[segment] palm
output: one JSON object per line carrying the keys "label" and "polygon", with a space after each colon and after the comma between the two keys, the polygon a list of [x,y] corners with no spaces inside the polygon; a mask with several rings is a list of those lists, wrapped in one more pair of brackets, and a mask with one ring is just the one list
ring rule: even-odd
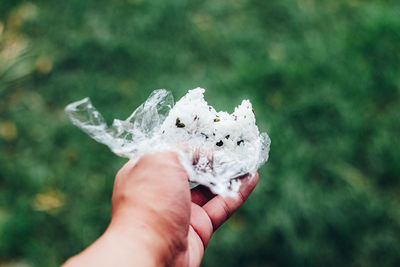
{"label": "palm", "polygon": [[[117,203],[130,201],[132,206],[143,207],[144,213],[139,218],[159,229],[164,240],[168,240],[174,249],[170,253],[173,258],[173,266],[199,266],[206,247],[214,231],[222,224],[240,207],[256,185],[258,180],[258,174],[251,180],[248,176],[243,178],[241,189],[237,198],[225,198],[213,195],[205,186],[198,186],[190,191],[186,173],[175,154],[158,154],[143,157],[137,163],[130,161],[121,169],[114,186],[114,199],[116,204],[113,209],[118,210]],[[144,211],[152,211],[149,215]],[[126,199],[121,202],[117,199]]]}

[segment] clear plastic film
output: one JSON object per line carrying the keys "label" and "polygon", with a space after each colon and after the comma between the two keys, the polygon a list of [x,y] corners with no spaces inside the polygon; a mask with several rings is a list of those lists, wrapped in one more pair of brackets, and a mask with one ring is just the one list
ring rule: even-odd
{"label": "clear plastic film", "polygon": [[73,123],[84,131],[95,140],[106,145],[117,155],[129,158],[139,158],[143,154],[167,151],[174,151],[178,153],[179,159],[187,172],[190,181],[208,187],[213,193],[222,195],[236,197],[241,183],[241,179],[247,175],[253,177],[259,167],[268,160],[270,140],[266,133],[259,133],[255,121],[250,102],[246,100],[231,114],[224,112],[217,112],[205,102],[203,95],[205,89],[197,88],[191,91],[174,105],[174,100],[171,92],[161,89],[153,91],[145,103],[141,105],[125,120],[114,119],[112,125],[108,126],[102,116],[92,104],[89,98],[85,98],[79,101],[69,104],[64,110]]}

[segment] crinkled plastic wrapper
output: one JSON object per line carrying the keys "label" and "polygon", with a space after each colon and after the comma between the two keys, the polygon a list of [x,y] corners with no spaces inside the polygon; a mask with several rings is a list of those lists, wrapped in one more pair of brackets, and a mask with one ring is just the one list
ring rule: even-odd
{"label": "crinkled plastic wrapper", "polygon": [[180,162],[184,167],[191,182],[207,186],[213,193],[225,196],[236,197],[243,177],[249,175],[253,177],[259,167],[268,160],[270,140],[266,133],[259,133],[255,121],[254,113],[247,112],[252,109],[250,101],[244,100],[232,115],[225,112],[217,112],[205,102],[203,97],[204,89],[197,88],[189,91],[175,106],[171,92],[161,89],[153,91],[147,101],[141,105],[125,120],[114,119],[112,125],[108,126],[102,116],[92,104],[88,97],[70,104],[65,108],[66,113],[73,123],[84,131],[95,140],[106,145],[117,155],[138,160],[144,154],[167,151],[174,151],[178,153]]}

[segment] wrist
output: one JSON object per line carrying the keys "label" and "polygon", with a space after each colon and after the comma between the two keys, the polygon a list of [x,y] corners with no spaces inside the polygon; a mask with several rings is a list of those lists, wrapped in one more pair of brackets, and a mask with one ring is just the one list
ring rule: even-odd
{"label": "wrist", "polygon": [[145,221],[146,216],[142,214],[134,214],[131,209],[125,217],[121,212],[118,216],[114,215],[108,228],[104,234],[122,249],[134,257],[138,255],[148,259],[145,265],[140,266],[165,266],[171,261],[174,254],[174,251],[168,243],[167,238],[163,237],[162,232],[157,222]]}
{"label": "wrist", "polygon": [[147,266],[151,267],[162,266],[167,266],[170,261],[170,257],[167,250],[164,247],[158,236],[153,233],[148,227],[137,222],[128,225],[120,219],[113,220],[103,235],[84,251],[68,260],[63,267],[74,266]]}

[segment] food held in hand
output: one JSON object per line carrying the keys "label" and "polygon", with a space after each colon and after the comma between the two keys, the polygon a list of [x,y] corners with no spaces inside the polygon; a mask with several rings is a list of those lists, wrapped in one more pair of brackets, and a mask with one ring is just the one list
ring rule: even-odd
{"label": "food held in hand", "polygon": [[204,88],[192,89],[174,105],[172,94],[164,89],[154,91],[146,102],[137,108],[128,119],[123,121],[115,119],[111,127],[108,127],[100,114],[91,104],[88,98],[71,104],[66,107],[66,112],[76,126],[81,128],[96,140],[109,146],[112,151],[121,156],[132,158],[137,158],[144,154],[165,151],[175,151],[179,154],[179,158],[186,170],[190,181],[207,186],[215,193],[225,196],[236,196],[240,186],[242,178],[248,175],[253,176],[257,170],[268,158],[270,140],[267,134],[259,132],[252,106],[249,100],[244,100],[231,114],[222,111],[218,112],[204,100]]}

